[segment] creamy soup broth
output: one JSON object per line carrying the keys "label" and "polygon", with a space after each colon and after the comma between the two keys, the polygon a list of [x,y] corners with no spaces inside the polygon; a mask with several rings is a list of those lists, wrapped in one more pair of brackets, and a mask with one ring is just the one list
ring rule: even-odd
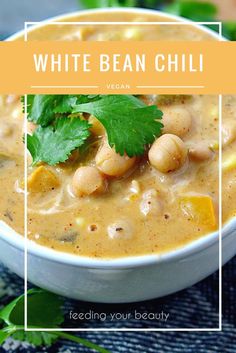
{"label": "creamy soup broth", "polygon": [[[180,247],[218,228],[218,194],[219,132],[218,128],[219,122],[218,96],[159,96],[152,95],[139,97],[148,104],[157,104],[163,112],[164,134],[173,134],[182,140],[186,151],[186,155],[179,168],[170,172],[155,168],[155,146],[148,146],[146,153],[131,164],[127,171],[118,176],[104,176],[105,189],[99,194],[77,196],[73,190],[73,177],[77,169],[82,166],[96,166],[96,156],[104,144],[105,132],[95,119],[89,150],[83,153],[73,153],[69,161],[54,167],[43,165],[46,170],[52,172],[57,181],[56,187],[52,187],[46,190],[35,188],[34,183],[28,184],[28,234],[29,238],[45,246],[59,250],[92,257],[107,258],[145,254],[159,253]],[[1,193],[0,214],[2,219],[23,235],[24,146],[22,141],[23,121],[22,107],[18,97],[13,95],[1,96],[0,123],[0,189]],[[29,33],[29,40],[114,40],[118,39],[133,40],[194,40],[213,39],[208,35],[187,25],[188,29],[175,26],[159,26],[155,28],[142,30],[128,26],[118,30],[111,27],[99,26],[95,29],[90,26],[72,26],[54,25],[41,28]],[[236,147],[236,97],[224,97],[223,102],[223,195],[223,218],[224,222],[236,214],[236,168],[234,164],[234,158]],[[80,20],[101,21],[133,21],[158,20],[157,16],[122,14],[80,16]],[[28,168],[29,181],[37,168],[30,166],[32,159],[29,155]],[[34,126],[28,122],[28,130],[33,132]]]}

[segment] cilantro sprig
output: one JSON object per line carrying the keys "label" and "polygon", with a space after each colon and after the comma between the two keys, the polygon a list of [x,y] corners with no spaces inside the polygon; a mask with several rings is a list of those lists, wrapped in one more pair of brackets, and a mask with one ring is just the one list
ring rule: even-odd
{"label": "cilantro sprig", "polygon": [[28,135],[27,140],[27,147],[32,157],[33,161],[33,165],[39,162],[43,161],[50,165],[54,165],[60,162],[65,162],[68,158],[73,150],[83,145],[84,141],[88,138],[90,134],[89,129],[90,125],[87,121],[76,118],[71,118],[64,117],[56,119],[55,125],[50,125],[44,128],[41,125],[37,128],[33,135]]}
{"label": "cilantro sprig", "polygon": [[[56,331],[64,321],[64,317],[62,307],[63,302],[61,298],[54,294],[40,289],[32,289],[28,291],[27,299],[28,307],[28,318],[27,326],[31,331],[24,331],[24,294],[18,297],[2,309],[0,311],[0,346],[9,337],[11,336],[15,339],[33,344],[35,346],[50,346],[56,342],[60,338],[66,339],[83,345],[88,348],[101,353],[110,353],[109,351],[85,339],[75,336],[63,331]],[[34,331],[32,330],[39,328],[44,328],[55,328],[55,331]]]}
{"label": "cilantro sprig", "polygon": [[137,156],[143,154],[145,149],[145,145],[153,142],[156,136],[160,135],[163,126],[160,121],[163,113],[154,106],[148,106],[139,99],[131,95],[104,95],[97,100],[92,102],[76,105],[73,112],[85,112],[93,115],[102,123],[106,130],[110,146],[115,148],[116,152],[122,155],[126,152],[129,157]]}
{"label": "cilantro sprig", "polygon": [[92,126],[83,118],[83,114],[86,113],[93,115],[100,121],[106,130],[109,144],[122,156],[125,152],[130,157],[142,155],[144,153],[146,145],[152,143],[156,137],[160,136],[163,125],[161,124],[162,113],[155,105],[149,106],[133,95],[29,95],[27,101],[27,108],[28,120],[39,126],[32,135],[27,135],[27,147],[33,159],[33,164],[40,162],[45,162],[51,165],[66,161],[73,150],[82,146],[90,135],[89,128]]}

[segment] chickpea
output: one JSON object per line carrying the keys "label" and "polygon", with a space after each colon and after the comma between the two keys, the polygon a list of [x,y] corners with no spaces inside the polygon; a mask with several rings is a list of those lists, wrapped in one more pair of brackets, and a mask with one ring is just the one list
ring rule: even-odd
{"label": "chickpea", "polygon": [[105,141],[99,150],[96,156],[96,164],[99,170],[106,175],[118,177],[124,175],[128,170],[134,166],[136,159],[135,157],[131,158],[130,159],[127,155],[121,156],[120,154],[116,153],[114,149],[110,147],[107,141]]}
{"label": "chickpea", "polygon": [[79,197],[92,194],[94,193],[98,193],[104,191],[105,187],[104,179],[97,169],[97,168],[90,166],[85,166],[83,167],[79,167],[76,171],[73,177],[72,184],[72,188],[75,195]]}
{"label": "chickpea", "polygon": [[163,115],[162,121],[164,126],[163,131],[164,133],[173,134],[178,136],[181,137],[187,134],[191,128],[192,120],[190,112],[185,108],[177,105],[176,106],[166,107],[162,109],[164,114]]}
{"label": "chickpea", "polygon": [[152,166],[158,170],[163,173],[167,173],[179,169],[184,163],[186,159],[187,155],[187,150],[184,143],[178,136],[170,134],[164,134],[155,141],[151,147],[148,154],[149,160]]}
{"label": "chickpea", "polygon": [[236,121],[226,121],[228,122],[224,122],[222,128],[222,143],[224,147],[230,144],[235,140],[236,140]]}
{"label": "chickpea", "polygon": [[133,233],[133,228],[129,221],[125,220],[119,220],[108,226],[107,229],[108,236],[112,239],[127,239],[132,237]]}
{"label": "chickpea", "polygon": [[197,162],[205,161],[211,159],[213,155],[213,153],[212,151],[206,143],[202,142],[197,145],[190,148],[189,151],[189,155],[191,159]]}

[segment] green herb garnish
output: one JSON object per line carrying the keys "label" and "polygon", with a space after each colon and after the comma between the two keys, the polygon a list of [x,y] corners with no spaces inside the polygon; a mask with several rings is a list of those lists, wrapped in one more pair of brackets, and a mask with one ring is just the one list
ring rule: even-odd
{"label": "green herb garnish", "polygon": [[163,10],[169,13],[180,16],[188,18],[195,21],[213,21],[217,13],[217,7],[215,4],[208,2],[204,1],[202,2],[190,0],[191,1],[185,0],[175,0],[170,4],[165,6]]}
{"label": "green herb garnish", "polygon": [[61,338],[69,340],[83,345],[88,348],[101,353],[110,353],[109,351],[89,341],[70,334],[66,332],[56,330],[63,323],[64,319],[62,308],[63,300],[55,294],[39,289],[32,289],[28,291],[27,299],[28,305],[28,320],[27,325],[29,329],[51,328],[55,330],[49,332],[45,331],[24,331],[24,294],[18,297],[2,309],[0,311],[0,346],[9,337],[11,336],[15,339],[22,341],[27,342],[36,346],[50,346]]}
{"label": "green herb garnish", "polygon": [[116,7],[122,6],[131,7],[137,5],[137,0],[80,0],[80,4],[81,4],[88,8],[93,8]]}
{"label": "green herb garnish", "polygon": [[27,147],[32,157],[33,161],[33,165],[43,161],[50,165],[54,165],[60,162],[65,162],[68,158],[73,150],[81,146],[90,135],[89,129],[90,125],[86,120],[82,120],[79,118],[72,118],[63,117],[56,119],[56,120],[54,125],[50,125],[46,127],[39,126],[35,131],[33,135],[27,135]]}
{"label": "green herb garnish", "polygon": [[106,130],[110,146],[115,148],[116,152],[122,155],[126,152],[129,157],[141,155],[144,153],[145,144],[146,145],[153,142],[155,138],[161,134],[161,129],[163,126],[160,122],[163,113],[154,106],[147,106],[139,99],[131,95],[105,95],[100,97],[100,99],[89,103],[80,104],[75,107],[74,112],[85,112],[93,115],[102,123]]}
{"label": "green herb garnish", "polygon": [[89,130],[90,126],[86,120],[82,120],[81,114],[87,113],[95,116],[103,125],[106,130],[110,146],[115,148],[116,152],[123,156],[125,152],[130,157],[142,155],[144,153],[146,145],[152,143],[156,137],[160,136],[163,125],[161,123],[162,113],[155,105],[148,106],[135,96],[128,95],[36,95],[36,96],[30,95],[27,100],[27,106],[28,120],[33,122],[39,126],[33,134],[27,136],[27,147],[33,158],[33,164],[43,161],[51,165],[66,161],[73,150],[83,145],[90,134]]}

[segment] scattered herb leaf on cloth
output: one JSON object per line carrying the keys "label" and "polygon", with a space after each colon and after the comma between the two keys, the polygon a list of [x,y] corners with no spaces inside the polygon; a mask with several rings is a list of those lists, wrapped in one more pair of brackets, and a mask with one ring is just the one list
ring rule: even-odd
{"label": "scattered herb leaf on cloth", "polygon": [[63,301],[59,296],[41,289],[30,289],[27,294],[28,312],[28,320],[27,325],[29,329],[55,328],[55,331],[46,332],[44,331],[24,331],[24,303],[25,297],[22,295],[14,300],[2,309],[0,311],[0,345],[10,336],[18,340],[27,342],[36,346],[51,346],[54,342],[60,338],[62,338],[81,344],[95,351],[102,353],[110,353],[109,351],[85,339],[70,334],[66,332],[56,330],[63,323],[64,319],[62,308]]}

